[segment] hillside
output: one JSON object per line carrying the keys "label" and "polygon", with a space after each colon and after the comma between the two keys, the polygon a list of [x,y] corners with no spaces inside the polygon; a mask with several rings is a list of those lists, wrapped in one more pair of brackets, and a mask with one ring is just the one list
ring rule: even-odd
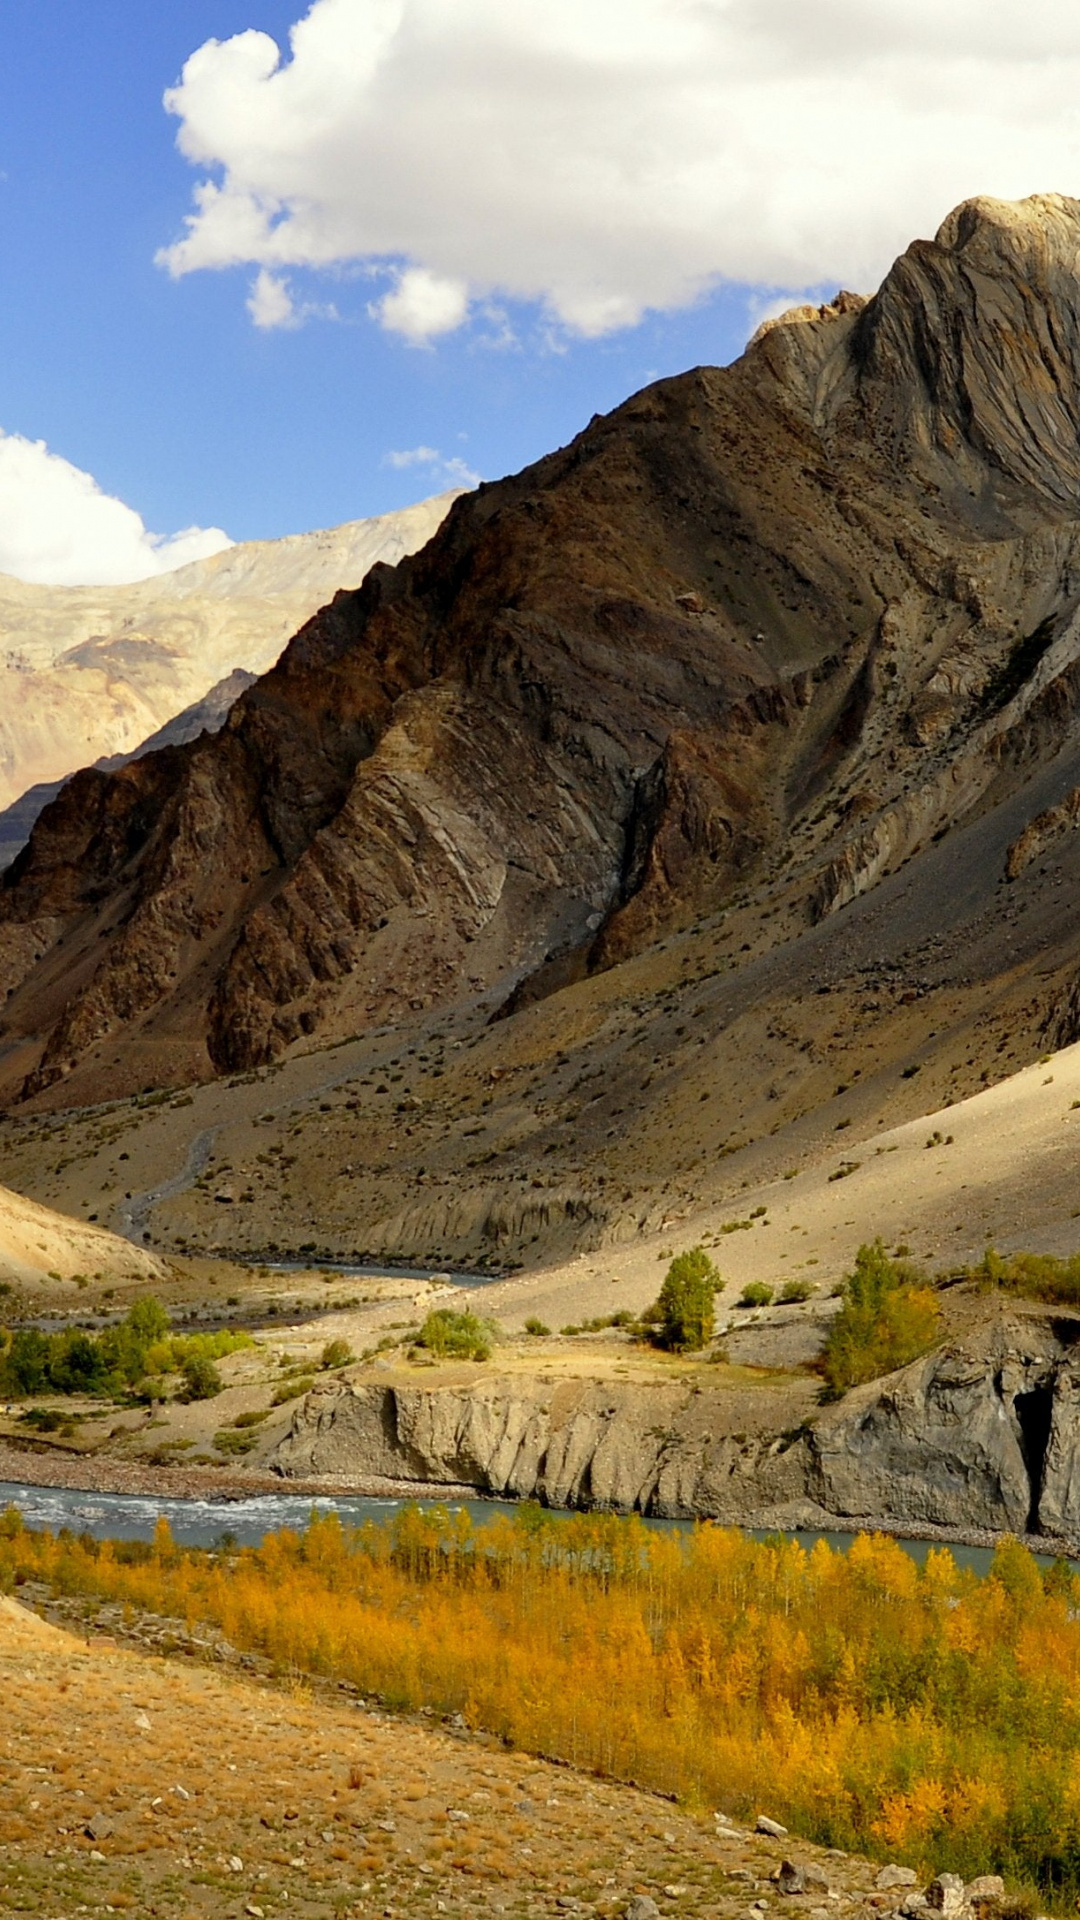
{"label": "hillside", "polygon": [[[876,1865],[802,1842],[764,1837],[637,1790],[504,1748],[495,1738],[466,1734],[459,1714],[442,1726],[420,1715],[390,1717],[376,1700],[345,1699],[335,1686],[267,1685],[237,1671],[239,1658],[218,1633],[79,1600],[78,1638],[0,1597],[0,1668],[7,1705],[7,1789],[0,1821],[0,1899],[8,1912],[139,1912],[190,1920],[284,1912],[309,1920],[390,1911],[403,1917],[587,1913],[650,1920],[654,1894],[668,1913],[737,1920],[751,1891],[768,1890],[783,1860],[792,1855],[812,1892],[854,1915],[882,1910]],[[197,1656],[184,1662],[161,1657],[168,1647]],[[898,1910],[903,1891],[892,1891],[885,1910]]]}
{"label": "hillside", "polygon": [[[335,598],[240,701],[216,737],[69,784],[0,888],[0,979],[8,987],[2,1090],[32,1112],[232,1076],[154,1121],[162,1155],[140,1221],[165,1202],[177,1238],[453,1262],[541,1262],[657,1228],[807,1155],[851,1143],[988,1086],[1077,1035],[1080,855],[1074,717],[1080,680],[1080,281],[1080,204],[1050,195],[1015,206],[972,201],[902,256],[870,302],[849,295],[770,325],[732,368],[703,368],[647,389],[526,473],[460,499],[424,550]],[[120,1188],[120,1177],[87,1118],[83,1166],[56,1195],[68,1207]],[[16,1157],[39,1180],[50,1127],[40,1121],[39,1149]]]}
{"label": "hillside", "polygon": [[7,1291],[29,1289],[63,1301],[70,1310],[76,1302],[69,1283],[90,1288],[95,1296],[103,1283],[141,1286],[158,1283],[164,1277],[161,1263],[151,1254],[101,1228],[58,1213],[8,1189],[0,1187],[0,1279]]}
{"label": "hillside", "polygon": [[128,754],[238,667],[261,673],[273,664],[287,639],[343,583],[358,583],[377,560],[394,561],[423,544],[440,522],[453,494],[408,509],[322,531],[272,541],[244,543],[165,575],[124,587],[42,587],[0,575],[0,663],[5,669],[6,701],[0,720],[0,809],[32,786],[58,780],[101,757]]}

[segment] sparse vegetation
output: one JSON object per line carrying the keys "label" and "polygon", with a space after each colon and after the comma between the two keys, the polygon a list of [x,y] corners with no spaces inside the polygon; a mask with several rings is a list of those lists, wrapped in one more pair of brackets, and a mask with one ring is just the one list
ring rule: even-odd
{"label": "sparse vegetation", "polygon": [[815,1290],[813,1283],[806,1280],[799,1280],[793,1279],[784,1283],[779,1294],[779,1304],[793,1304],[802,1303],[811,1298]]}
{"label": "sparse vegetation", "polygon": [[533,1337],[545,1337],[550,1335],[551,1329],[537,1316],[531,1315],[524,1322],[524,1332]]}
{"label": "sparse vegetation", "polygon": [[315,1385],[314,1375],[304,1375],[304,1376],[286,1381],[275,1390],[272,1396],[271,1406],[275,1408],[288,1403],[307,1394]]}
{"label": "sparse vegetation", "polygon": [[982,1262],[973,1269],[962,1269],[952,1278],[972,1278],[985,1287],[1050,1304],[1080,1306],[1080,1254],[1063,1259],[1050,1255],[1039,1255],[1021,1252],[1003,1256],[988,1248]]}
{"label": "sparse vegetation", "polygon": [[933,1292],[917,1269],[888,1255],[880,1239],[859,1248],[853,1272],[845,1278],[842,1291],[843,1305],[831,1324],[821,1360],[827,1398],[838,1398],[852,1386],[874,1379],[910,1362],[933,1345],[940,1328],[940,1308]]}

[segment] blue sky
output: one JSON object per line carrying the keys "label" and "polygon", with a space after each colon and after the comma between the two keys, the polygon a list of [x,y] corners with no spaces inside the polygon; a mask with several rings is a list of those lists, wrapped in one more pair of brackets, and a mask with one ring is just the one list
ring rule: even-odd
{"label": "blue sky", "polygon": [[[0,430],[47,445],[165,535],[186,527],[222,528],[234,539],[275,536],[379,512],[440,489],[455,463],[491,479],[541,454],[653,377],[738,353],[755,315],[782,294],[875,283],[899,247],[970,192],[1080,191],[1075,119],[1080,33],[1049,0],[999,0],[993,31],[967,0],[662,0],[318,0],[289,58],[289,29],[305,21],[305,0],[7,0],[0,78]],[[0,528],[0,568],[19,571],[18,541]],[[161,98],[209,41],[222,43],[193,64],[169,113]],[[212,208],[192,200],[201,180],[220,190]],[[17,470],[22,499],[34,481],[26,459]],[[275,75],[265,39],[276,40],[284,61]],[[426,447],[441,459],[388,460]]]}

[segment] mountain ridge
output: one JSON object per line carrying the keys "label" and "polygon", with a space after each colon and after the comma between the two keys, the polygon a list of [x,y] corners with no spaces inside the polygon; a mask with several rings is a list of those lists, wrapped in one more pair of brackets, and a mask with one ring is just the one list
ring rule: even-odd
{"label": "mountain ridge", "polygon": [[[537,1120],[501,1090],[486,1097],[502,1118],[481,1172],[451,1127],[432,1194],[431,1149],[402,1143],[370,1173],[368,1245],[388,1254],[464,1252],[486,1238],[533,1259],[580,1233],[619,1231],[598,1181],[625,1183],[627,1217],[652,1207],[630,1132],[650,1142],[657,1190],[698,1162],[828,1109],[850,1019],[862,1031],[867,1125],[903,1065],[961,1093],[1070,1032],[1080,936],[1069,883],[1078,855],[1069,831],[1007,881],[1008,848],[1080,785],[1073,725],[1080,694],[1080,524],[1073,509],[1080,409],[1080,205],[1048,195],[1020,210],[974,201],[900,259],[872,301],[849,296],[770,326],[732,369],[698,369],[646,389],[529,470],[458,501],[427,548],[323,608],[235,708],[217,738],[69,784],[0,888],[0,984],[7,988],[3,1097],[57,1106],[124,1088],[266,1072],[283,1057],[347,1040],[381,1060],[390,1031],[403,1058],[440,1019],[483,1039],[493,1077],[535,1049]],[[535,1171],[542,1112],[569,1111],[558,1064],[565,1051],[606,1080],[603,1118],[552,1134],[550,1174]],[[384,1126],[370,1119],[372,1157],[384,1151]]]}
{"label": "mountain ridge", "polygon": [[428,538],[454,496],[446,494],[407,509],[284,540],[246,542],[163,575],[122,587],[41,587],[0,574],[0,659],[6,667],[8,696],[0,723],[0,808],[34,785],[57,781],[98,759],[131,752],[238,667],[264,672],[293,632],[342,581],[359,580],[377,557],[397,558]]}

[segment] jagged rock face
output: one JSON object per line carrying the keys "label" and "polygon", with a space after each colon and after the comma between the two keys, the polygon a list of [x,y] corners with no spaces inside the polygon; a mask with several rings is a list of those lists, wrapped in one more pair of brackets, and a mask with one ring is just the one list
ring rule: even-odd
{"label": "jagged rock face", "polygon": [[1080,204],[1051,196],[1013,208],[973,201],[900,260],[873,301],[848,297],[767,328],[739,363],[659,382],[527,472],[460,500],[421,554],[372,574],[303,627],[279,664],[239,701],[220,735],[113,776],[80,775],[48,810],[0,890],[0,965],[12,1061],[36,1049],[29,1094],[108,1057],[114,1085],[254,1068],[311,1032],[344,1032],[498,985],[518,1003],[586,970],[613,965],[752,882],[778,888],[810,920],[828,914],[1066,737],[1080,701],[1080,553],[1076,512],[1080,407]]}
{"label": "jagged rock face", "polygon": [[470,1486],[491,1495],[537,1498],[553,1506],[610,1508],[668,1517],[708,1517],[747,1524],[822,1524],[835,1520],[924,1528],[1039,1534],[1077,1543],[1080,1533],[1080,1320],[1036,1316],[998,1319],[979,1337],[951,1345],[819,1412],[799,1433],[735,1433],[723,1393],[690,1392],[683,1386],[489,1379],[471,1387],[367,1383],[320,1387],[303,1400],[268,1463],[286,1478],[325,1474]]}
{"label": "jagged rock face", "polygon": [[780,1441],[747,1442],[746,1436],[711,1430],[712,1395],[693,1397],[678,1386],[637,1388],[568,1381],[558,1385],[494,1380],[473,1388],[366,1385],[317,1389],[299,1405],[288,1434],[267,1463],[285,1478],[319,1475],[365,1476],[476,1488],[487,1494],[537,1499],[562,1509],[598,1507],[668,1517],[715,1513],[746,1519],[802,1496],[803,1480],[799,1458]]}

